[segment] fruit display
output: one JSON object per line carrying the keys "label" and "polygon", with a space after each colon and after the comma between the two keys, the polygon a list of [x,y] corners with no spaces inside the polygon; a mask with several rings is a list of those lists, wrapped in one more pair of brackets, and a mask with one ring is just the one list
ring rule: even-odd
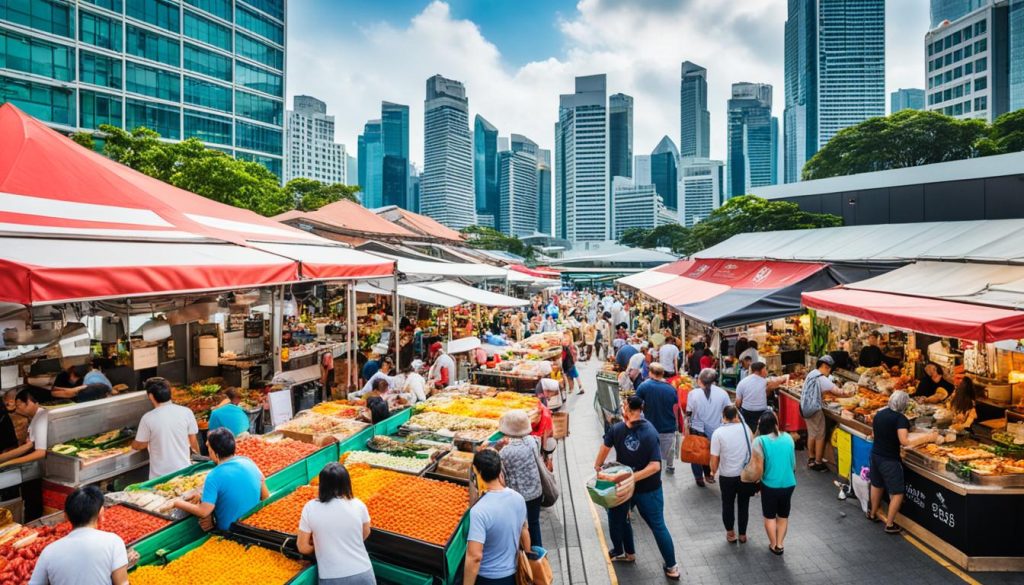
{"label": "fruit display", "polygon": [[137,568],[130,575],[131,585],[186,585],[191,584],[214,585],[230,585],[240,583],[285,584],[306,567],[305,563],[290,559],[277,552],[257,546],[248,547],[230,540],[212,537],[200,546],[163,566],[150,565]]}
{"label": "fruit display", "polygon": [[116,429],[88,437],[74,439],[63,443],[57,444],[50,448],[51,452],[62,455],[77,457],[81,459],[92,459],[131,451],[131,441],[135,433],[130,429]]}
{"label": "fruit display", "polygon": [[453,434],[457,431],[477,430],[484,429],[494,431],[498,431],[498,421],[493,419],[473,418],[435,412],[423,412],[413,415],[405,426],[410,429],[428,430],[448,434]]}
{"label": "fruit display", "polygon": [[254,461],[264,476],[268,477],[290,465],[312,454],[319,448],[315,445],[276,435],[256,436],[243,437],[236,442],[236,454],[247,457]]}
{"label": "fruit display", "polygon": [[342,455],[341,463],[363,463],[375,467],[416,474],[423,472],[432,462],[428,457],[407,457],[371,451],[352,451]]}
{"label": "fruit display", "polygon": [[[116,534],[128,545],[138,541],[147,536],[169,525],[169,521],[149,514],[131,509],[121,505],[116,505],[105,508],[97,529]],[[66,521],[59,524],[57,528],[63,528],[70,532],[72,526]]]}
{"label": "fruit display", "polygon": [[39,556],[43,549],[51,543],[67,535],[70,531],[70,525],[46,526],[36,529],[25,529],[19,533],[14,541],[0,547],[0,583],[14,583],[19,584],[28,583],[34,569]]}
{"label": "fruit display", "polygon": [[[367,447],[372,451],[380,452],[402,457],[414,457],[418,455],[428,455],[440,447],[444,447],[446,445],[440,445],[434,442],[420,441],[413,439],[399,439],[383,435],[376,435],[367,441]],[[451,447],[450,442],[446,446]]]}
{"label": "fruit display", "polygon": [[303,507],[311,500],[316,499],[318,495],[318,487],[310,485],[298,487],[295,491],[271,503],[240,522],[245,525],[266,530],[279,532],[292,535],[297,533]]}
{"label": "fruit display", "polygon": [[478,398],[470,396],[460,396],[444,395],[432,397],[425,402],[415,405],[416,412],[435,412],[464,417],[488,419],[498,419],[507,411],[516,409],[523,410],[532,410],[536,409],[538,401],[534,395],[506,391],[489,398]]}
{"label": "fruit display", "polygon": [[336,418],[351,419],[356,418],[360,413],[365,403],[361,401],[338,400],[334,401],[320,403],[311,408],[311,412]]}
{"label": "fruit display", "polygon": [[178,476],[160,484],[154,485],[153,491],[163,496],[170,498],[180,497],[194,490],[201,491],[204,485],[206,477],[210,471],[206,470],[197,473]]}
{"label": "fruit display", "polygon": [[[205,382],[196,383],[183,387],[176,387],[172,389],[172,402],[188,407],[195,415],[202,428],[207,423],[212,409],[220,404],[227,398],[221,385],[212,380]],[[262,404],[263,398],[262,393],[257,390],[239,390],[242,394],[242,400],[240,405],[243,409],[250,410],[255,408]]]}
{"label": "fruit display", "polygon": [[341,440],[361,431],[369,426],[368,424],[350,419],[332,417],[314,412],[306,412],[287,422],[277,426],[275,431],[281,432],[294,439],[319,444],[324,443],[323,438],[329,438]]}

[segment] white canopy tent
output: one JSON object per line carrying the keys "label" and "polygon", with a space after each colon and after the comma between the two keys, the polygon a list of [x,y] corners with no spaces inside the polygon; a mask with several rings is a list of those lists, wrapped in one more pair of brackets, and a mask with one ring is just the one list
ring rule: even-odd
{"label": "white canopy tent", "polygon": [[495,307],[517,307],[527,305],[528,301],[480,289],[457,282],[451,281],[440,281],[442,282],[427,283],[422,286],[448,295],[459,298],[465,301],[484,306]]}
{"label": "white canopy tent", "polygon": [[661,272],[656,269],[651,269],[645,271],[633,274],[617,279],[617,283],[639,290],[641,290],[671,281],[679,277],[677,275],[665,272]]}
{"label": "white canopy tent", "polygon": [[[449,308],[462,304],[464,300],[422,286],[410,284],[398,284],[398,291],[399,297],[425,304]],[[394,292],[390,286],[377,286],[362,282],[355,287],[356,292],[389,296]]]}
{"label": "white canopy tent", "polygon": [[440,276],[445,277],[455,277],[471,279],[495,279],[506,280],[509,270],[502,268],[483,264],[442,262],[434,262],[398,257],[394,257],[398,265],[398,271],[408,276],[417,277],[435,278]]}
{"label": "white canopy tent", "polygon": [[863,281],[847,284],[845,288],[980,304],[1017,309],[1024,308],[1024,266],[947,262],[921,261]]}

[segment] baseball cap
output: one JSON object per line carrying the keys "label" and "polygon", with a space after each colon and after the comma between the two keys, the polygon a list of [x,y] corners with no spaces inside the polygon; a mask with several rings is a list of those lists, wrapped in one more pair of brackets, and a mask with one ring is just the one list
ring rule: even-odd
{"label": "baseball cap", "polygon": [[835,362],[831,355],[824,355],[817,359],[816,366],[820,366],[822,363],[827,364],[831,368],[835,368]]}

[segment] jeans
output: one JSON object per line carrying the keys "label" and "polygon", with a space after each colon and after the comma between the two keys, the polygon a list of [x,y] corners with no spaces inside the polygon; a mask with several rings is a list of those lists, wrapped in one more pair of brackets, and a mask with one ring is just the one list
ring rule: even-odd
{"label": "jeans", "polygon": [[664,568],[669,569],[676,565],[673,541],[664,519],[664,499],[662,487],[655,490],[643,493],[635,493],[630,502],[608,510],[609,520],[609,530],[612,543],[612,556],[624,553],[631,555],[635,553],[635,547],[632,527],[629,518],[629,510],[635,506],[641,516],[651,529],[664,562]]}
{"label": "jeans", "polygon": [[750,496],[750,492],[742,487],[739,476],[732,477],[720,476],[719,480],[722,502],[722,517],[724,525],[727,531],[732,531],[734,527],[735,509],[738,504],[738,531],[739,535],[745,535],[748,523],[748,511]]}
{"label": "jeans", "polygon": [[515,573],[507,577],[501,578],[487,578],[479,575],[476,580],[476,585],[515,585]]}
{"label": "jeans", "polygon": [[[710,476],[711,474],[710,466],[704,466],[697,464],[690,464],[695,478],[699,482],[703,482],[705,476]],[[704,437],[709,436],[702,432],[690,429],[691,434]]]}
{"label": "jeans", "polygon": [[674,469],[674,459],[678,456],[676,446],[677,435],[674,431],[667,433],[658,433],[662,459],[667,462],[667,469]]}
{"label": "jeans", "polygon": [[528,531],[530,536],[531,546],[543,547],[542,542],[540,521],[541,503],[543,496],[541,496],[526,502],[527,512]]}

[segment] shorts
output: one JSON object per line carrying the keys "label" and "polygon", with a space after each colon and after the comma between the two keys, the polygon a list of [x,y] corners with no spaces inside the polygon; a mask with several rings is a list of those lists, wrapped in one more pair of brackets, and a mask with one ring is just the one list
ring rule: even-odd
{"label": "shorts", "polygon": [[662,459],[667,461],[667,468],[674,468],[674,462],[678,454],[676,450],[677,435],[674,431],[667,433],[659,433],[658,436]]}
{"label": "shorts", "polygon": [[803,417],[806,423],[808,438],[813,439],[824,439],[826,432],[826,421],[823,412],[820,410],[810,417]]}
{"label": "shorts", "polygon": [[888,457],[872,454],[870,460],[870,480],[871,486],[878,488],[883,488],[891,495],[902,495],[904,492],[904,474],[901,460]]}
{"label": "shorts", "polygon": [[568,371],[567,374],[570,378],[574,379],[578,379],[579,377],[578,368],[577,370],[576,366],[572,366]]}
{"label": "shorts", "polygon": [[761,493],[761,500],[763,517],[767,519],[784,518],[788,518],[790,514],[792,495],[795,489],[795,485],[785,488],[771,488],[767,486],[762,486]]}

